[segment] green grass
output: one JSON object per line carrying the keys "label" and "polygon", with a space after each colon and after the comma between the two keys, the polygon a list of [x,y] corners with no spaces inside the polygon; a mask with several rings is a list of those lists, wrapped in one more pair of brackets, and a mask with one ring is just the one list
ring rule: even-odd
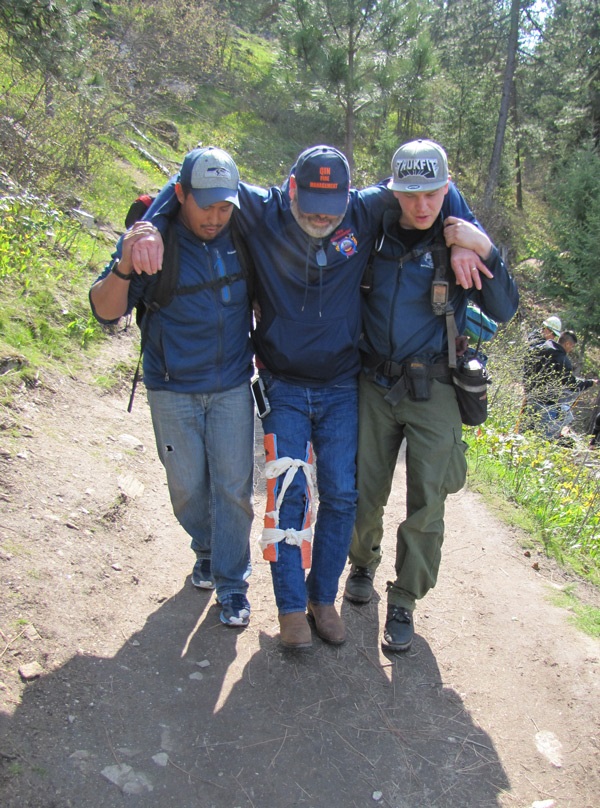
{"label": "green grass", "polygon": [[582,604],[578,599],[571,586],[569,586],[558,592],[554,593],[551,598],[554,604],[570,612],[570,621],[580,630],[588,635],[597,639],[600,638],[600,609],[590,605]]}
{"label": "green grass", "polygon": [[72,365],[81,355],[81,350],[100,338],[100,329],[92,318],[87,299],[87,290],[90,283],[90,257],[96,252],[97,244],[74,219],[24,193],[0,198],[0,287],[3,303],[0,319],[0,346],[3,356],[17,356],[23,363],[22,369],[0,379],[3,388],[20,378],[26,380],[44,367]]}
{"label": "green grass", "polygon": [[[140,193],[154,193],[164,185],[170,175],[163,174],[159,169],[131,146],[117,143],[108,143],[105,147],[98,169],[91,178],[82,195],[84,209],[92,213],[99,223],[111,225],[118,234],[124,230],[124,219],[130,204]],[[177,169],[176,156],[165,157],[165,147],[143,143],[149,152],[165,163],[165,167],[173,174]],[[106,257],[107,259],[115,242],[107,243]]]}
{"label": "green grass", "polygon": [[568,565],[576,572],[596,584],[600,584],[600,467],[596,465],[590,467],[570,449],[557,446],[534,435],[507,434],[497,429],[492,422],[469,437],[471,472],[481,483],[485,483],[525,512],[536,536],[547,554]]}
{"label": "green grass", "polygon": [[108,373],[95,377],[95,384],[103,391],[107,393],[117,391],[131,387],[133,380],[137,359],[128,362],[118,362],[110,369]]}
{"label": "green grass", "polygon": [[[585,429],[573,435],[574,445],[570,448],[550,442],[531,432],[520,434],[522,393],[520,382],[525,329],[515,323],[501,331],[487,349],[490,356],[488,367],[492,377],[490,415],[483,427],[465,429],[465,439],[468,444],[469,486],[481,493],[502,520],[521,529],[526,539],[522,546],[540,551],[595,587],[600,587],[600,456],[588,451]],[[568,589],[560,595],[560,604],[568,608],[580,629],[593,636],[598,636],[599,610],[579,601],[575,590]]]}

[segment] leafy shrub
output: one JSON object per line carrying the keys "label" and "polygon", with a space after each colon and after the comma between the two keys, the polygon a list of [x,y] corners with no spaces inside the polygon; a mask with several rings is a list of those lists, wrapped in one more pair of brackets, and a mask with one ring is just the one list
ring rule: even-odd
{"label": "leafy shrub", "polygon": [[79,251],[85,244],[85,237],[76,221],[35,197],[25,194],[0,197],[0,284],[3,300],[3,310],[0,322],[0,337],[3,352],[13,351],[25,357],[31,365],[38,366],[53,360],[70,360],[75,352],[73,344],[84,346],[101,334],[91,316],[87,299],[88,276],[85,262],[81,259]]}
{"label": "leafy shrub", "polygon": [[570,443],[563,445],[557,441],[548,441],[533,432],[520,433],[523,396],[521,371],[526,342],[518,323],[514,322],[507,328],[501,328],[498,335],[489,346],[489,368],[493,381],[489,394],[491,398],[490,416],[483,427],[465,429],[466,439],[469,445],[469,472],[472,478],[483,483],[524,510],[532,521],[547,553],[570,563],[572,567],[596,581],[600,580],[600,457],[588,449],[588,436],[573,434]]}

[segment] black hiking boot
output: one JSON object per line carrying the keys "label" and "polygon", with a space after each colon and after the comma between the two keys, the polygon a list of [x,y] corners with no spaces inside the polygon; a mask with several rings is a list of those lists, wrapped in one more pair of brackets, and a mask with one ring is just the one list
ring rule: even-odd
{"label": "black hiking boot", "polygon": [[410,650],[414,635],[414,630],[412,612],[401,606],[390,604],[387,609],[387,613],[382,642],[382,649],[394,652],[404,652]]}
{"label": "black hiking boot", "polygon": [[368,568],[352,565],[351,570],[346,582],[344,593],[344,597],[348,600],[355,603],[368,603],[372,598],[374,591],[373,579],[374,575],[373,571]]}

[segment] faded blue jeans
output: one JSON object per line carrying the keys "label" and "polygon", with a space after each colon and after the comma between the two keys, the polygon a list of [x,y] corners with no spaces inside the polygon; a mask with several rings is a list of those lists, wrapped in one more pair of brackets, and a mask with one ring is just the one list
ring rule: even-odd
{"label": "faded blue jeans", "polygon": [[[278,543],[278,560],[270,564],[277,607],[281,614],[306,610],[307,600],[317,604],[332,605],[336,599],[340,577],[345,567],[352,534],[357,502],[356,479],[356,455],[358,428],[358,397],[356,380],[352,379],[339,385],[324,388],[304,387],[288,383],[261,370],[272,412],[263,419],[264,433],[275,435],[278,458],[287,457],[305,461],[308,443],[312,443],[316,465],[316,478],[319,503],[313,537],[312,566],[308,575],[302,567],[300,548],[282,541]],[[279,517],[279,528],[300,530],[303,525],[306,501],[306,480],[299,469],[282,502]]]}
{"label": "faded blue jeans", "polygon": [[166,470],[168,486],[174,514],[183,528],[191,537],[191,549],[201,558],[210,558],[217,596],[221,598],[232,593],[246,593],[250,563],[249,537],[253,516],[254,413],[249,384],[245,383],[237,388],[213,394],[189,394],[158,390],[147,390],[159,457]]}

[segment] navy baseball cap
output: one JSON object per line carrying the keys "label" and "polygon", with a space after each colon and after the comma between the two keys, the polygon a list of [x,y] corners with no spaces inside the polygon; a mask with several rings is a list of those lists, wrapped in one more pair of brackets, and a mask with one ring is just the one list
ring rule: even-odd
{"label": "navy baseball cap", "polygon": [[321,214],[337,216],[343,215],[347,208],[350,185],[350,169],[345,156],[335,148],[322,145],[307,149],[301,153],[292,172],[295,177],[297,188],[297,200],[300,210],[307,214]]}
{"label": "navy baseball cap", "polygon": [[239,208],[238,186],[239,182],[239,173],[235,163],[229,154],[220,149],[212,147],[194,149],[186,155],[182,164],[179,176],[179,181],[185,192],[191,192],[199,207],[204,208],[219,202],[230,202]]}

